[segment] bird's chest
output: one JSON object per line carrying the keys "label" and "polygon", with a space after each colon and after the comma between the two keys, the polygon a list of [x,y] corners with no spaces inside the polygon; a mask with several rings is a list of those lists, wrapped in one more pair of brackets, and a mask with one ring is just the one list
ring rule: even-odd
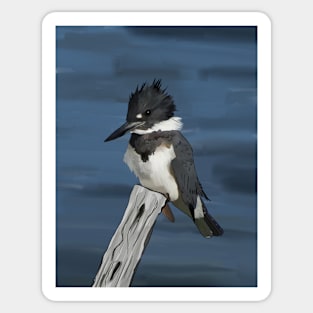
{"label": "bird's chest", "polygon": [[176,193],[177,186],[175,180],[172,175],[170,169],[171,165],[171,161],[175,158],[175,154],[174,150],[172,146],[162,145],[158,146],[153,153],[147,156],[144,162],[140,154],[137,153],[133,147],[129,145],[124,156],[124,161],[128,166],[133,173],[138,177],[142,185],[153,190],[168,194],[173,193],[173,189]]}
{"label": "bird's chest", "polygon": [[171,161],[175,158],[175,154],[171,145],[170,147],[163,145],[161,145],[155,149],[155,151],[149,155],[145,155],[144,157],[136,152],[134,148],[129,144],[124,157],[124,161],[128,166],[139,178],[146,178],[160,174],[162,176],[170,170],[170,165]]}

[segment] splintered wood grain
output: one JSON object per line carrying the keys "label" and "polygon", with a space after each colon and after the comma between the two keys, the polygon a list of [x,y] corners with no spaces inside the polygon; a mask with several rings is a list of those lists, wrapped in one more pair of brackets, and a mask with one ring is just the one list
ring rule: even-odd
{"label": "splintered wood grain", "polygon": [[166,197],[159,193],[150,190],[139,185],[135,185],[131,193],[128,205],[121,222],[112,238],[110,243],[104,255],[99,269],[94,281],[93,287],[126,287],[130,286],[132,279],[145,248],[149,241],[156,220],[162,209],[166,203]]}

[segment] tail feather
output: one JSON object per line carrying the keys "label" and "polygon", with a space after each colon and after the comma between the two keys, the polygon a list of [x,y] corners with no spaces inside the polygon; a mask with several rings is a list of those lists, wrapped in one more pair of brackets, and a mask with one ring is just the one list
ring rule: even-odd
{"label": "tail feather", "polygon": [[195,224],[202,235],[205,237],[219,236],[223,235],[224,231],[223,229],[212,216],[208,213],[206,213],[203,218],[195,219]]}
{"label": "tail feather", "polygon": [[200,232],[203,236],[208,238],[214,236],[219,236],[223,235],[224,231],[223,229],[213,217],[213,216],[209,214],[202,200],[201,201],[202,210],[203,214],[203,217],[198,216],[200,217],[194,219],[194,222]]}
{"label": "tail feather", "polygon": [[218,223],[208,212],[200,196],[197,197],[197,202],[195,207],[191,204],[187,205],[184,201],[183,203],[181,196],[177,201],[173,202],[174,205],[191,218],[197,227],[199,231],[204,237],[209,238],[213,236],[219,236],[223,235],[224,231],[222,227]]}

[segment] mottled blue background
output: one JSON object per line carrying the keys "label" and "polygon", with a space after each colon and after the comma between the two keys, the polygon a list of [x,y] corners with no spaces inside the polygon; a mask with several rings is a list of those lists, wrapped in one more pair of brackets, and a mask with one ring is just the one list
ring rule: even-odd
{"label": "mottled blue background", "polygon": [[108,135],[125,121],[129,94],[140,84],[161,78],[174,99],[178,110],[177,115],[183,118],[184,126],[183,133],[193,147],[197,170],[204,189],[212,201],[207,203],[208,209],[224,228],[225,233],[222,237],[206,239],[201,236],[190,219],[173,206],[176,222],[171,224],[163,215],[159,216],[150,241],[138,267],[131,286],[257,286],[257,194],[256,190],[257,158],[257,29],[252,27],[57,27],[57,50],[56,67],[57,95],[56,109],[57,129],[56,163],[57,177],[57,279],[57,286],[91,286],[105,251],[123,215],[132,188],[138,181],[122,161],[129,135],[108,143],[102,142]]}

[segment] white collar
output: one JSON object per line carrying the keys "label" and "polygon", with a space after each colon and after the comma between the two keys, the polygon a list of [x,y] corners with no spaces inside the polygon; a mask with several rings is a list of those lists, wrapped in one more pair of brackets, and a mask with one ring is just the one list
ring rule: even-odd
{"label": "white collar", "polygon": [[136,129],[130,132],[132,133],[139,134],[139,135],[146,134],[158,131],[164,131],[181,130],[183,126],[183,124],[180,117],[171,117],[170,119],[163,121],[160,122],[154,125],[150,128],[145,130],[137,129]]}

